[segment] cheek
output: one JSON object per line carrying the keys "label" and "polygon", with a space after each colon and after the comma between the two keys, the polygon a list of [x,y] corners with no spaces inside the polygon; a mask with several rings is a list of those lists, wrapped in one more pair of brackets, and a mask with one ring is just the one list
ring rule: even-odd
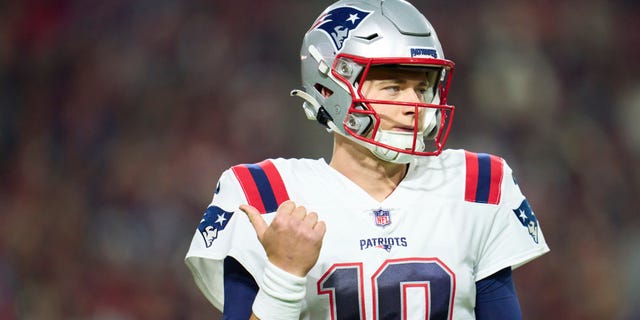
{"label": "cheek", "polygon": [[394,116],[394,110],[396,113],[398,108],[391,105],[377,104],[373,104],[369,106],[371,106],[378,116],[380,120],[380,129],[387,130],[391,128],[389,126],[393,119],[398,116]]}
{"label": "cheek", "polygon": [[393,107],[392,105],[380,104],[369,104],[369,105],[381,118],[389,116],[393,111]]}

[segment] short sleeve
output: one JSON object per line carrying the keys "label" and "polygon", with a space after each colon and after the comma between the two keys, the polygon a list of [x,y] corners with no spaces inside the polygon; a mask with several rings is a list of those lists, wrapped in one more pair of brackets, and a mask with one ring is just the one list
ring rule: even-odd
{"label": "short sleeve", "polygon": [[185,262],[191,272],[198,287],[209,301],[218,309],[222,311],[224,302],[224,258],[231,255],[255,277],[263,271],[261,265],[265,259],[265,254],[246,215],[237,208],[242,204],[248,203],[238,181],[231,170],[227,170],[221,176],[216,187],[212,202],[206,209],[199,222],[191,241],[190,246],[185,258]]}
{"label": "short sleeve", "polygon": [[514,269],[542,255],[550,250],[546,242],[539,222],[531,206],[521,191],[519,186],[513,176],[512,170],[502,159],[504,168],[501,189],[502,197],[496,208],[495,214],[486,240],[481,246],[481,251],[476,266],[476,281],[483,279],[498,271],[508,267]]}

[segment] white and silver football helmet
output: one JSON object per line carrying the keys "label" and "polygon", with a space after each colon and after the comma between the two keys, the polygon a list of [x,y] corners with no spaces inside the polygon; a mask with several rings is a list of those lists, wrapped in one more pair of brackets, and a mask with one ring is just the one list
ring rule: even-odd
{"label": "white and silver football helmet", "polygon": [[[433,28],[426,18],[411,4],[402,0],[341,0],[328,7],[316,20],[304,37],[301,52],[301,69],[303,90],[293,90],[290,94],[304,99],[303,107],[308,118],[320,122],[330,131],[340,134],[364,146],[382,160],[397,163],[408,163],[413,156],[429,156],[441,153],[449,133],[455,107],[446,104],[449,86],[455,63],[445,59],[440,43]],[[370,68],[378,66],[392,66],[402,68],[418,68],[425,72],[429,88],[425,100],[418,103],[369,100],[361,93],[361,84],[365,81]],[[384,130],[380,130],[380,118],[371,106],[372,103],[415,107],[415,122],[413,133]]]}

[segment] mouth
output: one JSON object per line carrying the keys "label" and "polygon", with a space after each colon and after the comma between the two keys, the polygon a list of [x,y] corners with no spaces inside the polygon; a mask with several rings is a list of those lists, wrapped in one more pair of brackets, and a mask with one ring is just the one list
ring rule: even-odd
{"label": "mouth", "polygon": [[413,126],[397,126],[393,128],[392,131],[401,132],[408,132],[413,133],[414,131],[414,130]]}

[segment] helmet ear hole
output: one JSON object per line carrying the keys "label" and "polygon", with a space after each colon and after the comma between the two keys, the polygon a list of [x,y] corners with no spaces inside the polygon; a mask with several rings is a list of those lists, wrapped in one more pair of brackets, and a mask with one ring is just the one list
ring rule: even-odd
{"label": "helmet ear hole", "polygon": [[324,86],[323,86],[320,84],[316,83],[314,86],[314,87],[325,99],[329,97],[333,94],[333,91]]}

